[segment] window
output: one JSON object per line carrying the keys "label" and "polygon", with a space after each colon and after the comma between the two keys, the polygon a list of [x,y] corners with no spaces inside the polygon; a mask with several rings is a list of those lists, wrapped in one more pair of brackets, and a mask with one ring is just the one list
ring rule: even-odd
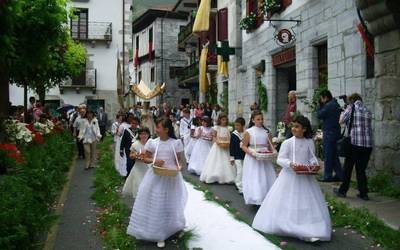
{"label": "window", "polygon": [[99,108],[102,107],[104,111],[105,107],[105,100],[103,99],[89,99],[88,98],[87,103],[88,110],[95,111],[93,112],[98,112]]}
{"label": "window", "polygon": [[71,78],[72,82],[72,85],[76,85],[85,86],[86,84],[86,66],[85,66],[80,74],[76,76],[72,76]]}
{"label": "window", "polygon": [[136,48],[138,51],[139,47],[139,36],[136,36]]}
{"label": "window", "polygon": [[228,40],[228,10],[227,8],[223,8],[218,11],[218,41],[224,41]]}
{"label": "window", "polygon": [[139,83],[142,79],[142,73],[140,70],[138,73],[138,81]]}
{"label": "window", "polygon": [[150,77],[150,81],[153,82],[155,81],[155,68],[153,67],[151,68]]}
{"label": "window", "polygon": [[177,67],[171,66],[169,69],[169,75],[170,79],[173,79],[177,77],[182,75],[182,71],[183,67]]}
{"label": "window", "polygon": [[88,39],[88,9],[80,9],[78,8],[74,10],[74,14],[75,16],[71,21],[71,35],[73,39]]}
{"label": "window", "polygon": [[253,13],[256,14],[257,17],[256,22],[256,28],[258,28],[264,22],[264,18],[263,14],[261,10],[261,5],[263,2],[263,0],[246,0],[246,14],[247,16],[251,14],[249,13]]}
{"label": "window", "polygon": [[[369,49],[366,46],[366,78],[368,79],[373,78],[375,77],[374,66],[374,55],[370,55],[367,50]],[[369,40],[370,40],[373,47],[374,47],[374,38],[370,38]]]}
{"label": "window", "polygon": [[323,85],[328,83],[327,79],[328,79],[327,63],[328,59],[327,48],[327,43],[322,44],[315,47],[317,47],[318,63],[318,80],[319,86]]}

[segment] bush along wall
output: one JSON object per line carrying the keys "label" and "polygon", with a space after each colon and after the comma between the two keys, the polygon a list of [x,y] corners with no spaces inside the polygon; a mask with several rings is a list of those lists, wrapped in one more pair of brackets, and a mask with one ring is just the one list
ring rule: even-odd
{"label": "bush along wall", "polygon": [[[43,136],[43,142],[24,145],[19,147],[23,160],[19,162],[14,162],[12,167],[16,170],[0,176],[0,249],[37,249],[41,248],[38,242],[39,236],[46,232],[55,221],[56,217],[53,213],[53,205],[66,180],[66,174],[71,164],[74,153],[74,146],[73,139],[70,133],[66,132],[60,132]],[[0,162],[7,162],[7,154],[0,154]]]}

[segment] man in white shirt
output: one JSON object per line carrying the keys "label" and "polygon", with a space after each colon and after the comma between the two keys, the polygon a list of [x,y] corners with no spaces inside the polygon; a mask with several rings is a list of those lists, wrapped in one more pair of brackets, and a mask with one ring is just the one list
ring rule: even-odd
{"label": "man in white shirt", "polygon": [[79,104],[79,113],[75,120],[73,124],[74,136],[75,136],[78,150],[78,155],[80,159],[84,159],[85,157],[84,153],[84,149],[82,141],[78,139],[79,131],[79,127],[80,129],[81,125],[85,118],[86,114],[86,106],[85,104],[81,104],[80,106]]}

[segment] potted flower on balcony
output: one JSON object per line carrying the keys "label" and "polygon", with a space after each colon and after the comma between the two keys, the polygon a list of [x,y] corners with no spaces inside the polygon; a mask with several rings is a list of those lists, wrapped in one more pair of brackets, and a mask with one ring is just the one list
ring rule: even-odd
{"label": "potted flower on balcony", "polygon": [[242,19],[239,24],[241,30],[245,30],[250,31],[256,28],[256,14],[252,12],[250,14]]}
{"label": "potted flower on balcony", "polygon": [[277,12],[281,10],[281,1],[279,0],[264,0],[264,2],[262,4],[261,8],[264,15],[272,15],[272,14]]}

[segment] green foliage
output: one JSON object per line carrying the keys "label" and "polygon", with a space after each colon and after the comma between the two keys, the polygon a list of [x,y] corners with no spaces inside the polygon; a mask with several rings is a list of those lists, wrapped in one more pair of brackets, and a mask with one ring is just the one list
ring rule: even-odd
{"label": "green foliage", "polygon": [[274,13],[280,10],[281,8],[281,6],[280,1],[276,0],[264,0],[261,6],[261,9],[264,15],[268,15],[266,14],[270,12]]}
{"label": "green foliage", "polygon": [[265,86],[260,79],[257,84],[257,90],[259,98],[259,105],[261,110],[265,112],[269,111],[268,110],[268,99],[267,90]]}
{"label": "green foliage", "polygon": [[240,21],[239,26],[241,30],[245,30],[249,31],[255,29],[256,27],[256,14],[252,12],[247,16],[245,17]]}
{"label": "green foliage", "polygon": [[374,215],[370,214],[368,210],[364,208],[350,208],[344,203],[339,201],[334,198],[330,197],[326,197],[328,204],[329,209],[332,220],[335,226],[348,228],[352,228],[367,236],[371,237],[375,242],[381,244],[387,249],[397,249],[400,245],[400,230],[395,230],[387,226]]}
{"label": "green foliage", "polygon": [[372,192],[377,192],[385,196],[391,197],[395,198],[400,199],[400,188],[395,182],[393,176],[388,173],[384,172],[380,172],[376,174],[378,175],[372,176],[374,177],[369,178],[368,183],[369,190]]}
{"label": "green foliage", "polygon": [[[135,238],[127,234],[126,230],[128,226],[128,219],[130,215],[130,212],[128,208],[121,199],[119,191],[125,180],[115,170],[113,158],[113,152],[110,148],[112,144],[112,137],[106,137],[102,142],[98,144],[98,149],[101,156],[99,161],[98,168],[95,175],[95,192],[92,197],[100,208],[100,214],[99,216],[100,222],[97,229],[102,237],[107,249],[114,249],[129,250],[136,249],[136,242]],[[188,249],[188,242],[196,235],[191,231],[186,231],[177,234],[172,240],[177,249]]]}
{"label": "green foliage", "polygon": [[52,211],[52,206],[58,194],[66,180],[66,175],[72,160],[74,152],[74,145],[72,136],[68,133],[52,135],[45,138],[45,144],[41,145],[32,145],[21,150],[24,156],[26,163],[16,165],[17,170],[15,174],[4,175],[0,177],[0,191],[1,195],[0,204],[0,249],[34,249],[38,247],[36,244],[39,235],[49,229],[56,219]]}
{"label": "green foliage", "polygon": [[307,106],[314,112],[316,112],[318,106],[320,95],[320,93],[324,90],[328,90],[328,85],[326,84],[321,84],[319,87],[314,90],[313,96],[311,100],[306,99],[301,101]]}
{"label": "green foliage", "polygon": [[86,59],[86,50],[84,46],[83,46],[79,43],[75,42],[72,38],[68,37],[67,42],[67,48],[64,55],[64,59],[65,65],[63,65],[66,69],[66,74],[70,76],[76,76],[80,74],[84,68],[85,67]]}

